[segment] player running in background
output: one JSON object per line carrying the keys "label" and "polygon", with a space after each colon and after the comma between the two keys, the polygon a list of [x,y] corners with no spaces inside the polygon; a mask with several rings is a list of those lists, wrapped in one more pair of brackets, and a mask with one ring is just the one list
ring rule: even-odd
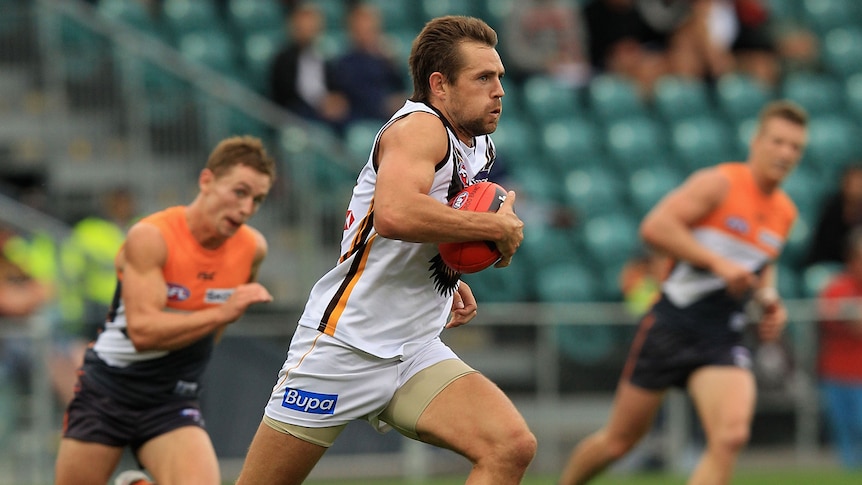
{"label": "player running in background", "polygon": [[641,235],[648,244],[672,257],[677,262],[662,288],[662,297],[643,318],[617,389],[607,425],[577,445],[559,481],[560,485],[584,484],[626,453],[649,431],[667,389],[673,386],[688,390],[706,433],[706,449],[687,483],[692,484],[729,484],[739,452],[747,445],[756,399],[756,388],[749,350],[742,345],[743,329],[747,322],[743,307],[753,298],[764,310],[758,327],[760,339],[770,342],[779,336],[788,317],[775,289],[775,262],[797,215],[796,207],[779,186],[801,159],[807,139],[807,115],[801,108],[787,101],[776,101],[763,108],[746,163],[725,163],[695,172],[687,181],[657,204],[641,224]]}
{"label": "player running in background", "polygon": [[450,15],[429,21],[413,44],[409,62],[414,84],[413,97],[380,129],[367,163],[361,171],[348,208],[339,261],[314,285],[238,480],[239,485],[300,484],[350,421],[366,420],[379,429],[390,426],[408,437],[457,452],[474,463],[468,482],[499,485],[519,484],[536,450],[536,439],[512,403],[495,384],[460,360],[440,339],[441,330],[465,324],[476,315],[476,302],[467,284],[442,263],[436,245],[441,242],[493,240],[503,255],[497,266],[506,266],[523,238],[522,221],[513,213],[514,192],[509,192],[497,214],[453,210],[445,204],[449,198],[486,175],[496,157],[490,138],[501,113],[504,69],[496,48],[497,34],[480,19]]}
{"label": "player running in background", "polygon": [[[105,485],[120,460],[125,446],[130,446],[138,462],[160,483],[220,484],[220,471],[213,445],[205,429],[198,401],[200,380],[217,339],[229,324],[239,319],[251,304],[269,302],[273,298],[263,286],[255,282],[258,269],[268,250],[262,234],[245,224],[267,196],[275,176],[275,163],[257,138],[233,136],[216,145],[198,179],[199,192],[189,206],[175,206],[143,218],[131,228],[115,260],[118,279],[117,292],[105,328],[85,355],[74,397],[65,414],[63,434],[56,463],[56,485]],[[131,480],[129,471],[124,476],[128,483],[150,483]],[[143,473],[131,471],[132,476],[144,478]]]}

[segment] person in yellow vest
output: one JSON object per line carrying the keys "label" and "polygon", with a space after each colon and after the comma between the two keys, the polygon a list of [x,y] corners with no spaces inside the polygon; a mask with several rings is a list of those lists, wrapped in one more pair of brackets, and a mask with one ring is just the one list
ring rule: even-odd
{"label": "person in yellow vest", "polygon": [[127,187],[117,187],[104,195],[102,199],[102,214],[85,217],[74,225],[68,238],[62,242],[60,250],[60,268],[61,282],[58,294],[59,311],[61,316],[57,336],[59,341],[50,363],[52,379],[62,405],[68,403],[74,395],[74,384],[77,378],[77,369],[81,364],[87,346],[97,335],[98,330],[104,322],[114,296],[116,281],[114,258],[119,250],[126,235],[126,230],[136,218],[136,206],[133,193]]}

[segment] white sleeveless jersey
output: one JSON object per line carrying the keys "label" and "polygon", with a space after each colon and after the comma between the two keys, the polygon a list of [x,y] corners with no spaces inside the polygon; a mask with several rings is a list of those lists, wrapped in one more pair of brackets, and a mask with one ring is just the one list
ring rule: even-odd
{"label": "white sleeveless jersey", "polygon": [[446,267],[441,261],[436,243],[417,243],[384,238],[374,229],[374,194],[377,178],[377,152],[380,136],[387,127],[412,113],[423,112],[437,115],[446,128],[449,139],[447,154],[438,164],[429,196],[443,204],[464,187],[486,179],[495,158],[495,151],[489,136],[484,135],[474,138],[474,147],[469,147],[460,141],[446,120],[434,109],[426,104],[409,101],[379,130],[367,162],[359,174],[347,211],[338,263],[313,286],[299,325],[315,328],[367,353],[383,358],[399,357],[410,353],[412,349],[438,336],[449,317],[453,293],[459,282],[459,274]]}

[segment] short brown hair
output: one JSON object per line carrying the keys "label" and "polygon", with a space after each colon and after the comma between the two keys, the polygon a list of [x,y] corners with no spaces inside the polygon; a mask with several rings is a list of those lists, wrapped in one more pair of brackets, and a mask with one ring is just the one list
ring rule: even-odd
{"label": "short brown hair", "polygon": [[211,153],[207,162],[206,168],[212,171],[217,178],[224,174],[227,170],[236,165],[241,164],[267,175],[274,181],[276,174],[276,164],[274,159],[270,157],[260,139],[252,136],[235,136],[227,138],[218,143]]}
{"label": "short brown hair", "polygon": [[430,20],[413,42],[409,59],[409,65],[414,87],[412,100],[426,102],[430,99],[429,77],[435,72],[439,72],[450,81],[454,81],[465,65],[458,48],[462,43],[470,41],[477,42],[494,48],[497,43],[497,34],[488,24],[478,18],[462,16],[444,16]]}
{"label": "short brown hair", "polygon": [[773,118],[779,118],[796,124],[802,127],[807,127],[808,121],[808,115],[805,109],[793,101],[787,100],[778,100],[768,103],[761,111],[759,117],[759,125],[761,129],[766,121]]}

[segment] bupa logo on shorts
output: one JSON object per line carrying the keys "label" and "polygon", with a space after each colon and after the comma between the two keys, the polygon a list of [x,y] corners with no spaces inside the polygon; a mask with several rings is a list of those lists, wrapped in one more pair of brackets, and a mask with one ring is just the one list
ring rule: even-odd
{"label": "bupa logo on shorts", "polygon": [[747,222],[742,218],[738,217],[728,217],[725,223],[728,229],[734,232],[742,234],[747,234],[749,231],[749,226]]}
{"label": "bupa logo on shorts", "polygon": [[234,293],[234,289],[207,289],[204,299],[204,303],[223,303],[227,301],[229,297]]}
{"label": "bupa logo on shorts", "polygon": [[314,414],[333,414],[338,398],[338,394],[329,394],[315,393],[299,389],[286,388],[281,406],[291,409],[302,412]]}
{"label": "bupa logo on shorts", "polygon": [[169,301],[183,301],[187,300],[190,296],[190,290],[184,286],[172,283],[167,283],[167,297]]}

